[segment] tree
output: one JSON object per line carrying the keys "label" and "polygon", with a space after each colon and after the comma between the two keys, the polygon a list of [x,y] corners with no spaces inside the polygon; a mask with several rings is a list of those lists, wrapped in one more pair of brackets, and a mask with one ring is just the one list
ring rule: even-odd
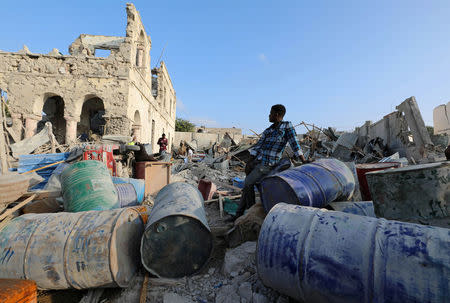
{"label": "tree", "polygon": [[189,121],[181,118],[176,118],[175,125],[175,131],[184,132],[193,132],[195,129],[195,125]]}

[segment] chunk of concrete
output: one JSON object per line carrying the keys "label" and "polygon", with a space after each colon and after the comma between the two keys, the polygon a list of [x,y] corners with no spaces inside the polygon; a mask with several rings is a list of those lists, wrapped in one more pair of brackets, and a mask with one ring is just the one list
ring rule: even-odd
{"label": "chunk of concrete", "polygon": [[183,297],[175,293],[171,292],[169,293],[165,293],[163,296],[163,303],[193,303],[193,301],[189,299]]}
{"label": "chunk of concrete", "polygon": [[224,275],[231,276],[231,272],[239,272],[243,270],[254,262],[255,258],[256,246],[256,242],[246,242],[241,245],[235,248],[227,250],[224,260],[223,271]]}
{"label": "chunk of concrete", "polygon": [[238,292],[241,298],[243,298],[248,301],[246,302],[251,302],[253,293],[252,292],[252,286],[250,282],[242,282],[239,287]]}
{"label": "chunk of concrete", "polygon": [[215,299],[215,303],[231,303],[240,302],[240,298],[233,287],[234,286],[228,285],[224,285],[226,286],[221,287],[217,294]]}
{"label": "chunk of concrete", "polygon": [[262,294],[258,293],[253,293],[253,301],[251,302],[256,303],[269,303],[269,299],[267,297]]}

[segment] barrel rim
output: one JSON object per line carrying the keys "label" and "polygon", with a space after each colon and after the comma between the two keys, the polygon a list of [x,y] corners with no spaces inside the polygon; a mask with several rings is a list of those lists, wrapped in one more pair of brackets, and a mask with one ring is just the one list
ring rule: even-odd
{"label": "barrel rim", "polygon": [[[119,227],[118,225],[117,227],[117,222],[122,215],[126,212],[131,211],[136,213],[137,214],[137,218],[142,221],[144,231],[145,233],[145,225],[142,218],[137,210],[132,208],[133,207],[124,207],[126,208],[122,208],[120,212],[116,215],[112,228],[108,242],[109,254],[108,258],[109,262],[109,267],[112,279],[117,286],[124,288],[128,286],[131,280],[131,278],[126,285],[125,283],[119,283],[117,277],[114,273],[112,267],[113,262],[112,261],[112,243],[113,235],[116,235],[116,231]],[[116,252],[116,257],[118,257],[117,253]]]}
{"label": "barrel rim", "polygon": [[397,167],[401,166],[401,163],[399,162],[378,162],[374,163],[366,163],[356,164],[356,169],[359,170],[363,171],[371,169],[379,169]]}

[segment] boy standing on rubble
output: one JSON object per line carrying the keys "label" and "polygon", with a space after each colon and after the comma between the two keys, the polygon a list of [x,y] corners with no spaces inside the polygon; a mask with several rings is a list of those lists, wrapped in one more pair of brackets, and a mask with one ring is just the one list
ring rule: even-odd
{"label": "boy standing on rubble", "polygon": [[261,181],[280,161],[288,141],[295,155],[293,159],[297,161],[300,159],[303,163],[307,162],[302,152],[298,142],[296,132],[291,122],[282,120],[286,112],[286,108],[280,104],[272,106],[269,117],[269,122],[274,123],[262,133],[261,137],[254,147],[250,150],[251,158],[245,167],[246,177],[239,206],[236,215],[233,219],[234,220],[243,215],[244,211],[255,203],[255,195],[254,188],[255,184]]}

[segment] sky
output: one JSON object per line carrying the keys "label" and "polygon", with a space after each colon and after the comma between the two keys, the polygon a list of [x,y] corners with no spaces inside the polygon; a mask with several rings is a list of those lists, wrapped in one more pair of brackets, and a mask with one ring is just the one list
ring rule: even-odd
{"label": "sky", "polygon": [[[231,1],[133,1],[152,40],[151,67],[155,66],[161,56],[167,65],[177,96],[177,116],[208,127],[241,127],[244,133],[261,132],[269,126],[268,115],[272,105],[280,103],[287,107],[285,119],[297,124],[303,121],[323,127],[331,126],[343,130],[351,130],[369,120],[375,122],[396,109],[394,107],[410,96],[415,96],[426,124],[433,125],[432,111],[435,107],[450,100],[449,72],[450,68],[450,1],[267,1],[263,0]],[[117,36],[124,36],[126,24],[125,1],[114,0],[104,1],[43,1],[3,1],[0,22],[0,49],[4,51],[19,51],[25,43],[33,53],[49,53],[54,47],[68,55],[68,47],[81,33]],[[296,130],[301,133],[305,130],[300,127]]]}

